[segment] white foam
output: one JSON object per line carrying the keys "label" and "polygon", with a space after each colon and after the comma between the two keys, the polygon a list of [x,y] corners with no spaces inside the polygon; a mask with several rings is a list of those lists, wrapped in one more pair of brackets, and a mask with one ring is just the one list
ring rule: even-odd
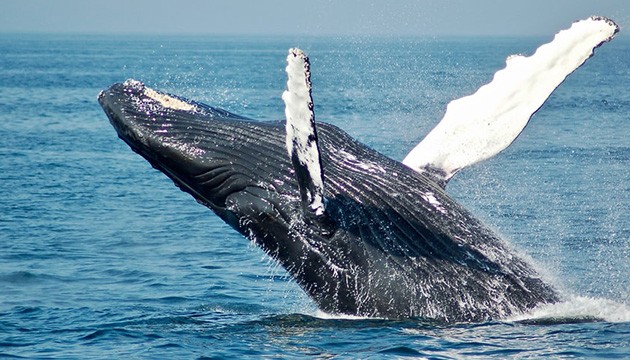
{"label": "white foam", "polygon": [[379,319],[377,318],[364,316],[360,316],[343,314],[333,314],[327,313],[318,309],[312,316],[322,319],[327,320],[356,320]]}
{"label": "white foam", "polygon": [[[569,300],[554,304],[542,305],[527,313],[505,319],[510,322],[516,322],[532,320],[550,320],[560,322],[564,320],[570,321],[587,320],[601,320],[614,323],[630,322],[630,306],[607,299],[576,296]],[[341,314],[330,314],[318,309],[313,313],[309,313],[306,315],[328,320],[355,320],[380,319],[371,317]]]}
{"label": "white foam", "polygon": [[569,320],[576,319],[597,319],[609,322],[630,322],[630,306],[607,299],[575,296],[568,300],[559,303],[543,305],[536,308],[528,313],[509,318],[508,321],[540,320],[551,319],[555,321],[565,319]]}

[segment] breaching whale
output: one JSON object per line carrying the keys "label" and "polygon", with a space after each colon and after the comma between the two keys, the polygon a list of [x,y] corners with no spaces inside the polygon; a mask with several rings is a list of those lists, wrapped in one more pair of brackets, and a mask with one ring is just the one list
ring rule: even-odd
{"label": "breaching whale", "polygon": [[389,318],[417,317],[447,322],[474,322],[502,318],[528,311],[536,306],[559,301],[562,295],[504,241],[445,193],[446,183],[458,170],[499,153],[515,139],[552,91],[573,71],[591,56],[595,48],[612,38],[619,28],[609,19],[595,17],[574,23],[570,29],[558,33],[551,43],[541,46],[534,55],[509,57],[506,68],[497,73],[493,81],[472,95],[449,103],[445,117],[401,164],[356,141],[336,126],[314,120],[309,60],[299,49],[291,49],[287,58],[288,83],[284,95],[286,121],[256,121],[227,111],[152,89],[136,79],[116,84],[99,94],[98,100],[121,139],[180,187],[279,262],[320,308],[327,313]]}

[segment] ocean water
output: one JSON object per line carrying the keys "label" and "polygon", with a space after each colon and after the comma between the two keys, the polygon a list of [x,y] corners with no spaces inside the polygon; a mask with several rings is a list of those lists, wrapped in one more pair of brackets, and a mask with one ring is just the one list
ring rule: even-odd
{"label": "ocean water", "polygon": [[270,120],[282,118],[286,49],[300,45],[311,57],[316,120],[333,123],[386,155],[399,160],[439,121],[449,100],[469,94],[492,78],[509,54],[530,52],[550,38],[357,38],[133,37],[22,35],[1,34],[0,43],[0,358],[96,359],[127,358],[504,358],[626,358],[630,356],[630,39],[623,35],[597,50],[595,56],[561,85],[512,146],[496,157],[461,172],[449,184],[448,191],[532,261],[568,297],[566,302],[514,318],[489,323],[444,325],[421,319],[399,321],[334,317],[320,313],[282,268],[154,169],[119,140],[96,101],[97,92],[132,77],[151,86],[253,118]]}

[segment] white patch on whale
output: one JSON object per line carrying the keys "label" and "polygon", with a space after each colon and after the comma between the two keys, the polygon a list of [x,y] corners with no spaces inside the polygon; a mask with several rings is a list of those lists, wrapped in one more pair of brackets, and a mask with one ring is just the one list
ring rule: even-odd
{"label": "white patch on whale", "polygon": [[429,192],[428,192],[421,195],[423,199],[433,206],[436,210],[444,214],[448,213],[447,212],[447,209],[439,202],[433,193]]}
{"label": "white patch on whale", "polygon": [[285,103],[286,127],[286,145],[290,158],[296,151],[300,162],[306,167],[315,187],[314,193],[310,194],[310,209],[317,215],[324,214],[323,181],[323,175],[321,169],[319,149],[315,140],[315,130],[313,104],[311,93],[310,68],[308,59],[302,50],[294,48],[288,51],[286,72],[288,76],[287,85],[287,90],[282,94],[282,98]]}
{"label": "white patch on whale", "polygon": [[570,28],[559,32],[551,42],[540,46],[532,56],[513,55],[507,58],[506,67],[495,74],[493,80],[480,88],[473,94],[450,102],[443,118],[438,124],[405,158],[402,163],[419,172],[437,173],[445,183],[457,172],[463,168],[493,156],[509,146],[522,131],[533,114],[539,109],[554,90],[564,81],[566,77],[592,56],[595,48],[612,39],[618,31],[618,26],[611,20],[601,17],[593,17],[574,23]]}
{"label": "white patch on whale", "polygon": [[159,103],[162,107],[171,109],[175,110],[190,111],[197,109],[194,105],[155,90],[146,86],[142,82],[132,79],[127,80],[123,85],[142,89],[143,93],[149,98]]}

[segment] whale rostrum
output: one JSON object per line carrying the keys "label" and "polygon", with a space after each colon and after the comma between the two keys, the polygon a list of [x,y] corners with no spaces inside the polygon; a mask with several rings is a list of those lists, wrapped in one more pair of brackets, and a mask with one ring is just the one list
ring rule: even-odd
{"label": "whale rostrum", "polygon": [[[503,240],[450,197],[444,187],[458,170],[498,153],[514,141],[532,116],[563,79],[592,55],[593,49],[612,38],[618,27],[609,19],[594,17],[574,24],[530,57],[513,58],[491,83],[470,96],[478,100],[457,100],[449,105],[445,118],[401,164],[360,143],[334,125],[315,121],[309,59],[300,49],[290,49],[287,59],[287,88],[284,94],[286,121],[256,121],[230,112],[150,88],[138,80],[115,84],[99,94],[98,100],[120,138],[185,191],[280,263],[324,313],[387,318],[415,317],[447,322],[473,322],[509,317],[561,299],[561,294]],[[507,88],[514,96],[495,98]],[[487,106],[475,111],[469,101]],[[517,73],[525,76],[514,81],[509,80]]]}

